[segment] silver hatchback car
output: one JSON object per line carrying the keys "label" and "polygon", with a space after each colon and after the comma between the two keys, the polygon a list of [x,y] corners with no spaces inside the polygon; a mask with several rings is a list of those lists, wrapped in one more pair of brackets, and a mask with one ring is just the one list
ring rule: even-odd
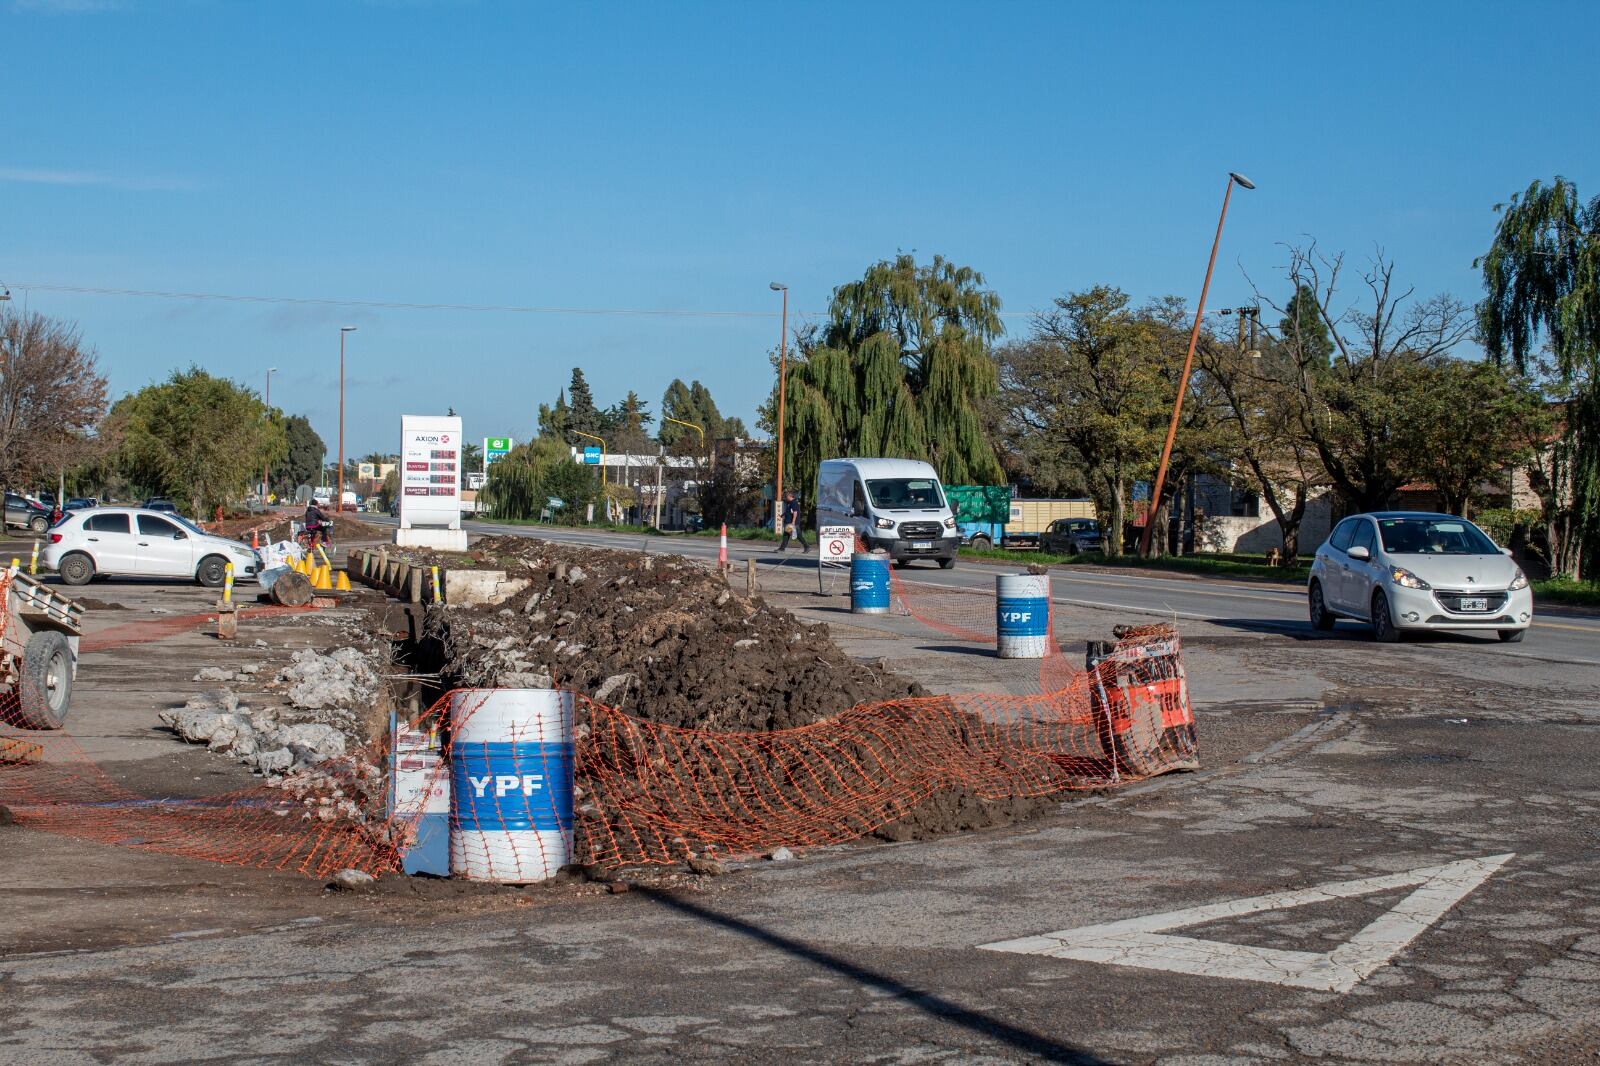
{"label": "silver hatchback car", "polygon": [[1317,552],[1310,571],[1308,589],[1310,620],[1315,629],[1329,630],[1340,617],[1371,623],[1378,641],[1397,642],[1407,630],[1494,630],[1502,642],[1521,642],[1532,620],[1533,606],[1527,575],[1479,527],[1461,517],[1427,512],[1377,512],[1344,518]]}

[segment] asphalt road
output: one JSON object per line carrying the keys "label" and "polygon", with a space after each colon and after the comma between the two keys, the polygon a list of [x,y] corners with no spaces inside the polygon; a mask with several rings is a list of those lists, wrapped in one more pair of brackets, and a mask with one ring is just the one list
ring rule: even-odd
{"label": "asphalt road", "polygon": [[[1211,623],[1240,631],[1277,635],[1296,640],[1371,640],[1367,626],[1342,620],[1331,634],[1318,633],[1309,625],[1303,588],[1220,579],[1157,576],[1060,565],[1051,569],[1053,601],[1060,605],[1102,608]],[[1410,640],[1448,655],[1488,655],[1555,663],[1600,665],[1600,617],[1539,606],[1531,632],[1521,645],[1502,645],[1493,633],[1451,632],[1414,636]],[[465,528],[476,533],[532,537],[557,542],[642,550],[716,560],[719,546],[713,538],[644,536],[568,528],[468,522]],[[1011,568],[962,560],[949,572],[922,562],[898,573],[903,581],[927,586],[993,590],[994,575]],[[815,557],[792,546],[786,555],[779,555],[773,542],[729,541],[729,560],[755,559],[760,566],[813,567]]]}

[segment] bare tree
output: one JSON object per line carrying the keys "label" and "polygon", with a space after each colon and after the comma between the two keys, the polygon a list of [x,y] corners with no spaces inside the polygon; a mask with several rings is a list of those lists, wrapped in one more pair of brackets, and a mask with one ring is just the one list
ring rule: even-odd
{"label": "bare tree", "polygon": [[96,352],[84,346],[76,327],[34,312],[16,313],[0,307],[0,488],[23,487],[51,478],[99,455],[103,445],[94,430],[107,409],[107,380],[98,370]]}
{"label": "bare tree", "polygon": [[[1430,377],[1426,370],[1448,356],[1474,329],[1472,310],[1446,293],[1417,302],[1412,288],[1399,289],[1394,280],[1394,264],[1379,250],[1361,280],[1366,292],[1358,306],[1339,308],[1343,256],[1326,257],[1312,246],[1292,249],[1288,277],[1297,294],[1307,291],[1333,345],[1331,357],[1307,341],[1303,327],[1283,347],[1289,359],[1283,384],[1299,393],[1296,405],[1300,432],[1315,451],[1332,485],[1358,511],[1382,508],[1398,488],[1424,469],[1422,450],[1428,446],[1424,426],[1432,414],[1425,400]],[[1469,413],[1463,412],[1463,431],[1468,431]]]}

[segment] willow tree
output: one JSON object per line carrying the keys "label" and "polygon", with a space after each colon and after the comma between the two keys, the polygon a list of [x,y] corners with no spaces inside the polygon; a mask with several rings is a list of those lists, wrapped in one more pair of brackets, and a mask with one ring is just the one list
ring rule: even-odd
{"label": "willow tree", "polygon": [[1476,262],[1483,272],[1487,298],[1479,305],[1479,322],[1488,356],[1526,373],[1548,349],[1556,392],[1563,401],[1561,439],[1533,465],[1531,473],[1544,508],[1551,569],[1563,576],[1600,577],[1600,196],[1584,202],[1573,184],[1558,177],[1548,186],[1536,180],[1495,209],[1501,216],[1489,251]]}
{"label": "willow tree", "polygon": [[802,337],[787,379],[785,483],[812,487],[822,459],[846,456],[915,458],[929,461],[947,484],[997,482],[1002,473],[983,425],[983,407],[998,391],[998,373],[991,346],[1002,333],[998,295],[983,288],[983,275],[937,256],[924,267],[909,253],[871,265],[862,279],[835,288],[826,326]]}

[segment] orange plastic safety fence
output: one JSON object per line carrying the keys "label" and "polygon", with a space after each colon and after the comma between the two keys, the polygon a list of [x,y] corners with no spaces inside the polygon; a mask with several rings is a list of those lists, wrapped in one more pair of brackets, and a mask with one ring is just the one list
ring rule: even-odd
{"label": "orange plastic safety fence", "polygon": [[[1035,695],[971,694],[899,700],[860,706],[802,728],[753,734],[666,727],[581,698],[568,697],[561,732],[537,731],[513,739],[511,769],[471,760],[487,754],[451,751],[448,696],[398,735],[402,741],[439,730],[443,741],[434,749],[391,751],[387,742],[317,764],[276,783],[210,796],[145,796],[99,766],[67,732],[34,729],[25,707],[40,696],[25,679],[0,690],[0,797],[19,824],[103,844],[322,877],[347,866],[376,873],[395,870],[445,793],[452,760],[459,764],[452,785],[492,796],[486,808],[458,802],[448,823],[460,858],[487,854],[494,877],[535,880],[566,859],[607,865],[674,862],[693,856],[742,854],[845,842],[942,803],[1007,803],[1112,785],[1195,764],[1196,738],[1177,634],[1170,626],[1133,630],[1095,653],[1091,669],[1073,671],[1067,684]],[[390,770],[396,761],[416,771],[404,796],[391,796]],[[575,810],[567,814],[557,800],[565,774],[575,781]],[[562,740],[569,721],[575,738],[569,749]]]}

